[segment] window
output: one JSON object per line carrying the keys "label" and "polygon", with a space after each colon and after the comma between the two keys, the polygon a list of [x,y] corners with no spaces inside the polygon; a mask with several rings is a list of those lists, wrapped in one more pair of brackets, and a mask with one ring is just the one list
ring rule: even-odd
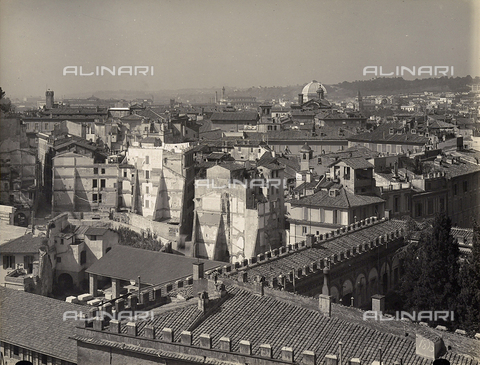
{"label": "window", "polygon": [[125,178],[127,178],[127,171],[124,171],[123,176]]}
{"label": "window", "polygon": [[97,203],[98,199],[98,194],[93,194],[92,197],[92,201],[93,203]]}
{"label": "window", "polygon": [[48,123],[45,123],[45,130],[48,130]]}
{"label": "window", "polygon": [[34,129],[37,130],[39,129],[39,123],[35,123],[35,125]]}
{"label": "window", "polygon": [[400,208],[400,198],[399,196],[395,196],[394,199],[394,212],[399,212]]}
{"label": "window", "polygon": [[150,171],[146,170],[145,173],[145,177],[146,179],[150,179]]}
{"label": "window", "polygon": [[333,210],[333,224],[337,224],[338,222],[338,218],[337,216],[338,212],[337,210]]}
{"label": "window", "polygon": [[61,257],[57,257],[56,260],[57,263],[61,263]]}
{"label": "window", "polygon": [[302,226],[302,235],[306,235],[308,230],[308,227],[304,226]]}
{"label": "window", "polygon": [[445,200],[444,198],[440,198],[439,202],[439,206],[440,212],[444,212],[445,210]]}
{"label": "window", "polygon": [[320,208],[319,211],[319,219],[320,217],[319,221],[323,223],[324,221],[325,223],[325,210],[324,208]]}
{"label": "window", "polygon": [[41,358],[42,364],[47,364],[48,357],[46,356],[48,355],[41,355]]}
{"label": "window", "polygon": [[145,208],[149,208],[149,200],[145,200]]}
{"label": "window", "polygon": [[304,220],[308,220],[309,219],[308,214],[308,209],[309,208],[305,207],[303,209],[303,218]]}
{"label": "window", "polygon": [[19,355],[19,347],[17,346],[13,346],[13,351],[14,355],[18,355],[17,356]]}
{"label": "window", "polygon": [[146,186],[145,189],[145,193],[148,194],[149,194],[149,186]]}
{"label": "window", "polygon": [[149,156],[146,156],[145,159],[145,164],[149,164]]}
{"label": "window", "polygon": [[93,179],[92,184],[93,188],[97,188],[98,186],[98,180],[97,179]]}
{"label": "window", "polygon": [[64,240],[65,239],[61,238],[60,243],[62,246],[64,244]]}
{"label": "window", "polygon": [[7,255],[3,257],[3,267],[4,269],[11,268],[15,268],[15,256],[11,256]]}
{"label": "window", "polygon": [[422,216],[422,205],[421,203],[417,203],[416,206],[415,216],[418,217]]}
{"label": "window", "polygon": [[429,215],[432,214],[433,214],[434,208],[433,199],[429,199],[427,203],[427,211]]}
{"label": "window", "polygon": [[100,182],[101,184],[101,188],[105,188],[106,186],[106,180],[105,179],[101,179]]}
{"label": "window", "polygon": [[98,174],[98,168],[94,168],[93,171],[94,169],[94,174]]}
{"label": "window", "polygon": [[457,190],[457,184],[454,184],[453,189],[454,196],[456,196],[458,191]]}
{"label": "window", "polygon": [[318,158],[318,165],[321,165],[322,163],[322,158]]}
{"label": "window", "polygon": [[101,203],[102,203],[102,194],[99,194],[98,197],[98,202]]}
{"label": "window", "polygon": [[86,264],[86,252],[84,249],[82,252],[81,250],[80,259],[80,264],[82,265]]}
{"label": "window", "polygon": [[101,170],[101,174],[105,174],[105,168],[102,168]]}
{"label": "window", "polygon": [[463,191],[464,193],[468,191],[468,181],[464,181],[463,184]]}

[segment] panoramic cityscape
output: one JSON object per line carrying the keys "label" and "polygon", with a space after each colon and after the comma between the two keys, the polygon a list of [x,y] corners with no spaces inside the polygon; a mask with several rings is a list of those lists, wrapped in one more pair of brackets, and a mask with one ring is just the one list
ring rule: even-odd
{"label": "panoramic cityscape", "polygon": [[0,0],[0,275],[0,365],[46,364],[301,365],[479,365],[480,355],[480,4],[471,0],[368,1],[216,1],[114,1]]}

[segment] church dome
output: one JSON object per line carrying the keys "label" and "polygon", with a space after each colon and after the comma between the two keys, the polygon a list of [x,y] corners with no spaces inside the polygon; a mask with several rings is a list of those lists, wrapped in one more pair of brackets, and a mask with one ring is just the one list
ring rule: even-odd
{"label": "church dome", "polygon": [[317,91],[320,89],[324,90],[323,91],[323,92],[324,97],[327,93],[326,88],[319,82],[315,80],[312,81],[306,85],[304,87],[302,91],[304,102],[308,101],[312,99],[318,99],[318,95]]}
{"label": "church dome", "polygon": [[300,150],[301,153],[310,153],[308,152],[312,151],[311,147],[309,146],[307,142],[306,142]]}

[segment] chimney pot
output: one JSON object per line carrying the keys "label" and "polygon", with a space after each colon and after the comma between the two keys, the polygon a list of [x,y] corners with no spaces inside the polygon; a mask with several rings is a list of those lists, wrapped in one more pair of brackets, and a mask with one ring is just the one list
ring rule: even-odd
{"label": "chimney pot", "polygon": [[193,279],[196,280],[203,279],[204,277],[204,263],[202,262],[195,262],[197,263],[193,263]]}
{"label": "chimney pot", "polygon": [[130,336],[137,336],[138,334],[137,327],[137,323],[133,322],[129,322],[126,324],[127,330],[127,334]]}
{"label": "chimney pot", "polygon": [[261,344],[259,347],[261,357],[265,357],[271,359],[272,357],[272,348],[270,344]]}
{"label": "chimney pot", "polygon": [[154,339],[156,338],[155,327],[152,325],[146,325],[145,328],[145,337],[149,338],[150,339]]}
{"label": "chimney pot", "polygon": [[173,329],[169,328],[163,328],[162,333],[162,335],[163,341],[168,342],[173,342],[174,340],[174,334]]}
{"label": "chimney pot", "polygon": [[181,334],[181,343],[185,345],[191,346],[192,344],[192,333],[189,331],[183,331]]}
{"label": "chimney pot", "polygon": [[239,349],[241,354],[247,355],[251,355],[251,344],[249,341],[241,340],[239,344]]}
{"label": "chimney pot", "polygon": [[224,351],[231,352],[231,343],[230,338],[226,337],[221,337],[219,341],[220,345],[220,350]]}
{"label": "chimney pot", "polygon": [[313,351],[305,350],[302,354],[303,356],[302,365],[316,365],[316,355]]}
{"label": "chimney pot", "polygon": [[289,347],[282,347],[281,351],[282,355],[282,360],[288,362],[293,363],[294,361],[294,352],[293,348]]}
{"label": "chimney pot", "polygon": [[320,294],[319,297],[319,309],[320,311],[324,316],[331,317],[331,310],[332,296],[323,294]]}
{"label": "chimney pot", "polygon": [[384,295],[376,294],[372,296],[372,311],[383,313],[385,310],[385,297]]}
{"label": "chimney pot", "polygon": [[325,365],[338,365],[338,360],[337,355],[335,355],[327,354],[325,357]]}
{"label": "chimney pot", "polygon": [[199,338],[200,346],[200,347],[204,348],[211,349],[212,346],[211,337],[209,334],[201,334]]}

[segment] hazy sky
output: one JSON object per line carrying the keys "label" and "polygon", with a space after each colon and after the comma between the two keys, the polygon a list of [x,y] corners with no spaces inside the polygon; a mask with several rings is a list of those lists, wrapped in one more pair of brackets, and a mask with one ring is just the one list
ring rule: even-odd
{"label": "hazy sky", "polygon": [[[11,96],[44,95],[46,87],[55,90],[56,96],[100,90],[153,90],[208,87],[284,86],[306,83],[314,79],[327,84],[372,78],[363,76],[364,66],[377,65],[388,71],[397,66],[454,66],[454,76],[479,75],[479,1],[473,0],[304,0],[291,1],[255,0],[138,0],[134,1],[36,0],[0,0],[0,86]],[[95,70],[95,66],[146,66],[154,66],[154,76],[84,76],[62,75],[64,66],[83,66],[84,72]]]}

